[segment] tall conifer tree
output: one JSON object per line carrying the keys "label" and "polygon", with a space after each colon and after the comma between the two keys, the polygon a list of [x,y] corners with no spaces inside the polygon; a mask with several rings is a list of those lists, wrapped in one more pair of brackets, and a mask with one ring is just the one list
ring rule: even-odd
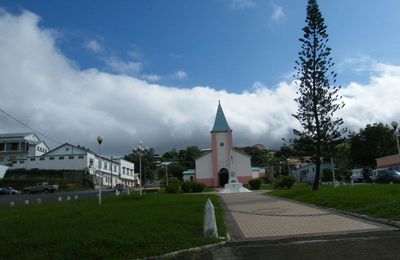
{"label": "tall conifer tree", "polygon": [[294,133],[300,138],[309,138],[313,141],[312,145],[316,167],[313,190],[317,190],[319,185],[321,157],[323,149],[328,149],[330,143],[339,138],[341,134],[340,127],[343,123],[342,118],[333,118],[333,114],[344,106],[338,93],[340,87],[335,85],[336,79],[336,74],[333,70],[333,64],[331,56],[331,48],[327,47],[328,36],[322,15],[316,0],[308,0],[307,10],[306,25],[303,29],[304,35],[299,39],[301,43],[301,50],[295,68],[297,72],[295,76],[299,85],[298,92],[298,96],[295,100],[298,104],[298,108],[297,113],[293,115],[301,124],[302,130],[294,130]]}

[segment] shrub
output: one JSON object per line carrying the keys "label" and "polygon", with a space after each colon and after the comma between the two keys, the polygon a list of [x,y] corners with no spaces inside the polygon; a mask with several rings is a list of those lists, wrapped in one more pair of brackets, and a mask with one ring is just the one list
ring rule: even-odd
{"label": "shrub", "polygon": [[199,182],[193,181],[188,181],[183,183],[182,182],[181,188],[184,193],[193,192],[203,192],[204,188],[205,188],[205,184]]}
{"label": "shrub", "polygon": [[193,181],[191,181],[191,188],[192,192],[203,192],[204,188],[205,188],[205,184],[199,182]]}
{"label": "shrub", "polygon": [[176,193],[180,192],[180,181],[178,180],[171,180],[167,186],[166,187],[166,192],[169,193]]}
{"label": "shrub", "polygon": [[259,190],[261,185],[261,179],[257,178],[259,179],[252,179],[248,181],[250,182],[248,182],[251,189],[254,190]]}
{"label": "shrub", "polygon": [[292,176],[284,176],[277,179],[273,182],[274,188],[285,188],[290,189],[293,185],[295,181],[295,178]]}
{"label": "shrub", "polygon": [[262,181],[266,184],[273,184],[275,180],[273,176],[271,174],[267,174],[269,175],[266,175],[262,177]]}

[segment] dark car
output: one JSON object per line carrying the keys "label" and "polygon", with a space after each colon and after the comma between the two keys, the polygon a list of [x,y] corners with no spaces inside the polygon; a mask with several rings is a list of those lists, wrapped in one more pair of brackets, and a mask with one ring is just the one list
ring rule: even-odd
{"label": "dark car", "polygon": [[378,173],[376,177],[376,182],[379,183],[400,183],[400,172],[396,170],[386,170],[378,172]]}
{"label": "dark car", "polygon": [[118,192],[127,191],[131,188],[130,187],[124,184],[119,183],[121,184],[116,184],[115,188],[114,186],[114,191],[120,191]]}
{"label": "dark car", "polygon": [[20,194],[21,192],[11,187],[3,187],[5,188],[0,188],[0,195],[9,195]]}

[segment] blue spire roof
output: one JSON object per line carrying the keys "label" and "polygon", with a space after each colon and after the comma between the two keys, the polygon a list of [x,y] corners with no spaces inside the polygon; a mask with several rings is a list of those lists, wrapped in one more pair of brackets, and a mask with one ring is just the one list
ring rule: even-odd
{"label": "blue spire roof", "polygon": [[216,116],[212,132],[226,132],[231,130],[226,120],[224,113],[220,104],[220,102],[219,102]]}

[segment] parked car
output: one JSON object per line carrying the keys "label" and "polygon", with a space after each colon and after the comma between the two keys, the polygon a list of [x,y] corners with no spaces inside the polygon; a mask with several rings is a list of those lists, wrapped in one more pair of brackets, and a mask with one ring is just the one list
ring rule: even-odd
{"label": "parked car", "polygon": [[58,190],[59,189],[59,185],[54,185],[50,184],[47,182],[39,182],[41,183],[37,183],[32,186],[25,187],[24,190],[25,193],[37,193],[44,192],[48,193],[48,192],[52,193]]}
{"label": "parked car", "polygon": [[376,182],[379,183],[400,183],[400,172],[396,170],[385,170],[378,172],[378,173],[376,177]]}
{"label": "parked car", "polygon": [[146,188],[151,188],[160,187],[160,181],[158,180],[150,180],[146,181],[146,183],[144,183],[143,187]]}
{"label": "parked car", "polygon": [[0,195],[11,195],[20,194],[21,192],[11,187],[2,187],[4,188],[0,188]]}
{"label": "parked car", "polygon": [[127,185],[120,183],[118,184],[116,184],[115,188],[114,186],[114,191],[118,191],[121,192],[130,190],[130,187]]}
{"label": "parked car", "polygon": [[352,175],[350,177],[353,182],[362,182],[364,179],[364,173],[363,175],[364,169],[360,168],[358,169],[353,169],[352,171]]}
{"label": "parked car", "polygon": [[372,170],[369,177],[372,182],[376,182],[377,176],[378,176],[380,172],[386,171],[389,169],[385,168],[378,168],[373,170]]}

